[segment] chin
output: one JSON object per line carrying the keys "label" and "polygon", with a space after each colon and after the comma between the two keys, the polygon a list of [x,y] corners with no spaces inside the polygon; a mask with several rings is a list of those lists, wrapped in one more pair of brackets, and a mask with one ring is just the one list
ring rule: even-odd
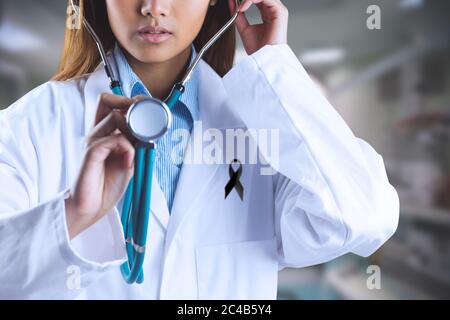
{"label": "chin", "polygon": [[159,45],[146,45],[144,46],[140,46],[133,51],[133,56],[137,59],[143,63],[160,63],[165,62],[175,57],[177,54],[175,50],[169,46]]}

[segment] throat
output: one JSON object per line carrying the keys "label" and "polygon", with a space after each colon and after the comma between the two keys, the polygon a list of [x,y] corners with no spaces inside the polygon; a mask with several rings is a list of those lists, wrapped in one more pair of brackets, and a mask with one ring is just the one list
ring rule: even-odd
{"label": "throat", "polygon": [[165,100],[171,92],[174,85],[178,82],[180,82],[188,69],[191,55],[191,48],[189,47],[180,54],[167,61],[159,63],[143,63],[127,53],[127,59],[132,69],[143,83],[153,97],[161,100]]}

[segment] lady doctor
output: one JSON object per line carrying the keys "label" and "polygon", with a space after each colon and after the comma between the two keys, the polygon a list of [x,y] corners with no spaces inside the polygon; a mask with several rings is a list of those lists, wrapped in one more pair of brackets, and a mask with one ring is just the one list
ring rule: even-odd
{"label": "lady doctor", "polygon": [[[186,88],[185,98],[174,108],[174,129],[186,128],[190,133],[189,142],[181,152],[186,156],[192,152],[197,141],[211,130],[222,133],[231,129],[276,129],[279,137],[278,161],[266,154],[260,142],[256,143],[268,165],[274,169],[274,175],[261,174],[264,161],[242,165],[239,180],[244,190],[242,198],[235,189],[224,199],[224,188],[230,179],[230,164],[173,163],[170,156],[175,137],[169,131],[161,142],[152,191],[151,213],[144,268],[145,282],[128,286],[122,279],[119,268],[125,260],[124,238],[118,210],[122,195],[132,175],[134,154],[133,141],[127,131],[124,115],[131,104],[143,94],[163,99],[183,74],[196,52],[228,19],[234,7],[232,0],[83,0],[80,4],[115,61],[126,98],[109,95],[108,82],[94,44],[84,29],[68,31],[60,69],[54,79],[33,90],[1,113],[0,166],[0,298],[89,299],[155,299],[276,298],[277,272],[285,267],[304,267],[325,262],[349,252],[364,256],[372,254],[396,231],[399,212],[398,196],[388,180],[382,158],[370,145],[355,136],[313,83],[287,44],[288,11],[279,0],[245,0],[236,24],[248,56],[233,68],[234,31],[229,31],[202,60]],[[253,3],[259,8],[263,24],[250,25],[244,14]]]}

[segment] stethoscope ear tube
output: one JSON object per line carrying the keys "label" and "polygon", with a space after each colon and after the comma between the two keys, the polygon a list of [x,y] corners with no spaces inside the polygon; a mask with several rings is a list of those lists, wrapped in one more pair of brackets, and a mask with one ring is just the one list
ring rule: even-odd
{"label": "stethoscope ear tube", "polygon": [[165,102],[169,109],[171,110],[176,104],[179,100],[182,94],[184,93],[185,89],[184,85],[180,84],[182,83],[177,83],[173,88],[168,98],[167,98]]}
{"label": "stethoscope ear tube", "polygon": [[110,88],[113,94],[120,96],[124,96],[124,95],[121,88],[120,83],[121,82],[116,81],[112,81],[110,85]]}

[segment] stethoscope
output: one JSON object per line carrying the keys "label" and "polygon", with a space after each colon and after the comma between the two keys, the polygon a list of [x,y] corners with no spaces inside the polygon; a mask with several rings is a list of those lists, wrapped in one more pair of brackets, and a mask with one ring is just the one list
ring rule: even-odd
{"label": "stethoscope", "polygon": [[[171,110],[179,100],[185,89],[185,85],[189,80],[195,68],[205,53],[223,34],[235,21],[239,14],[240,0],[236,0],[236,11],[229,21],[211,38],[199,52],[196,58],[187,71],[181,82],[175,84],[168,98],[164,101],[150,97],[146,97],[132,104],[128,110],[126,117],[127,126],[131,133],[138,141],[136,145],[134,175],[127,188],[124,196],[121,216],[121,220],[126,241],[126,248],[128,261],[121,265],[121,273],[126,282],[130,284],[143,282],[144,276],[142,268],[144,260],[150,207],[152,180],[155,163],[156,146],[155,141],[160,138],[170,129],[172,120]],[[83,23],[97,45],[107,75],[110,81],[110,88],[114,94],[124,96],[120,81],[115,76],[110,62],[98,36],[87,20],[83,16]],[[71,0],[71,5],[75,13],[79,16],[79,7]]]}

